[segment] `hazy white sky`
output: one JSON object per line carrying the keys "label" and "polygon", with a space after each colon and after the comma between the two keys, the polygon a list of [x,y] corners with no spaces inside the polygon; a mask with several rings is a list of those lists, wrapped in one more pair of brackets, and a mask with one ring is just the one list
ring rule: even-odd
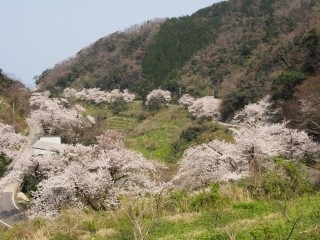
{"label": "hazy white sky", "polygon": [[29,86],[33,86],[33,77],[40,74],[47,68],[51,68],[57,63],[69,57],[73,56],[84,47],[94,42],[100,38],[119,30],[123,30],[131,25],[143,23],[145,21],[156,18],[177,17],[185,15],[189,15],[202,8],[209,6],[219,0],[99,0],[1,0],[0,29],[0,67],[6,73],[11,74]]}

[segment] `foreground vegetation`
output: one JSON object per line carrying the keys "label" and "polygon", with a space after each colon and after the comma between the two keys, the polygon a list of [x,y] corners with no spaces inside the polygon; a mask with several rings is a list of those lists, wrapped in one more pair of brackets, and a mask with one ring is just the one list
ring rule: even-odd
{"label": "foreground vegetation", "polygon": [[163,193],[159,196],[142,198],[123,198],[121,207],[114,210],[101,211],[85,210],[81,212],[76,212],[71,209],[65,209],[61,215],[55,220],[36,218],[31,221],[18,224],[11,229],[2,229],[4,233],[0,236],[0,240],[13,239],[48,239],[55,240],[90,239],[209,239],[320,239],[320,195],[315,185],[311,185],[304,177],[304,171],[300,164],[293,163],[284,159],[277,158],[269,161],[276,165],[278,175],[264,170],[252,172],[251,176],[239,182],[214,184],[209,186],[204,190],[191,194],[184,190],[176,192]]}

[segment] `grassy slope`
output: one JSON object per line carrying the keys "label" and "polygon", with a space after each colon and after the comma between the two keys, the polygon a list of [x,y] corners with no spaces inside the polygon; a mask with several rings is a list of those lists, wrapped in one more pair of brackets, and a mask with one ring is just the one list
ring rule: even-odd
{"label": "grassy slope", "polygon": [[[128,104],[128,109],[122,112],[118,116],[114,115],[107,105],[92,105],[84,102],[80,103],[86,108],[85,114],[91,115],[100,120],[99,125],[99,131],[101,132],[108,129],[120,131],[126,135],[125,139],[125,143],[128,148],[135,150],[143,154],[146,158],[159,160],[159,161],[163,162],[167,161],[170,153],[172,144],[179,139],[180,134],[184,127],[193,121],[187,111],[183,108],[176,106],[161,109],[158,113],[153,113],[149,112],[143,108],[141,101],[135,101]],[[143,115],[143,120],[139,119]]]}
{"label": "grassy slope", "polygon": [[[264,200],[253,200],[243,195],[246,199],[238,200],[225,196],[214,203],[215,195],[210,197],[210,193],[203,194],[205,200],[212,200],[208,207],[202,205],[198,208],[192,207],[188,209],[173,210],[167,206],[161,212],[149,234],[147,239],[169,239],[174,240],[181,239],[197,239],[201,240],[218,239],[230,239],[228,235],[235,236],[235,239],[287,239],[292,231],[290,239],[319,239],[320,235],[320,198],[320,194],[307,195],[287,200],[270,201]],[[133,214],[132,207],[146,210],[147,202],[136,203],[132,198],[115,212],[111,211],[104,212],[84,211],[80,213],[70,210],[65,212],[56,220],[35,219],[18,225],[11,229],[2,229],[1,240],[22,239],[48,239],[55,240],[94,239],[98,240],[107,239],[121,240],[128,239],[133,239],[132,226],[128,217]],[[150,209],[147,209],[141,222],[142,229],[146,228],[150,222]],[[193,197],[189,197],[189,201],[198,204],[202,202]],[[235,194],[235,188],[227,190],[228,194]],[[242,197],[238,194],[237,198]]]}
{"label": "grassy slope", "polygon": [[179,137],[183,129],[192,121],[188,113],[185,109],[178,106],[173,106],[175,107],[166,108],[157,113],[153,116],[151,116],[138,125],[135,129],[126,139],[126,145],[130,148],[136,150],[140,152],[146,157],[152,159],[156,159],[164,162],[169,160],[171,149],[173,143],[179,140]]}
{"label": "grassy slope", "polygon": [[214,139],[225,140],[231,142],[232,138],[227,128],[223,127],[216,123],[209,121],[199,121],[193,118],[186,108],[176,105],[172,105],[162,108],[157,112],[151,112],[145,109],[141,101],[135,101],[127,104],[127,109],[118,115],[114,115],[108,105],[95,105],[81,100],[81,102],[77,102],[86,108],[85,115],[93,115],[98,122],[96,132],[102,132],[109,129],[123,132],[125,135],[125,144],[128,148],[141,153],[148,159],[155,159],[161,162],[170,163],[177,162],[186,148],[190,146],[208,142]]}

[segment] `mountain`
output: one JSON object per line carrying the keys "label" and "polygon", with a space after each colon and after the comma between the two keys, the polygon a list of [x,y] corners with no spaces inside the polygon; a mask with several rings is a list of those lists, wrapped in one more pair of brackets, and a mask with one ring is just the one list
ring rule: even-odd
{"label": "mountain", "polygon": [[1,108],[0,115],[0,122],[8,124],[14,126],[16,131],[20,132],[26,129],[27,127],[25,119],[28,114],[30,110],[29,101],[30,96],[30,92],[23,84],[18,81],[12,79],[4,74],[0,68],[0,110]]}
{"label": "mountain", "polygon": [[[303,93],[297,87],[304,83],[307,87],[311,82],[319,84],[320,36],[320,3],[316,0],[232,0],[218,3],[198,11],[190,16],[160,20],[150,21],[122,32],[117,32],[99,40],[78,52],[76,56],[62,62],[42,73],[37,83],[40,88],[58,92],[66,87],[71,86],[77,89],[96,87],[103,89],[127,88],[143,97],[152,89],[159,88],[167,89],[176,94],[188,93],[196,97],[214,94],[218,97],[223,99],[222,116],[227,121],[235,112],[250,102],[254,102],[268,94],[272,94],[278,105],[286,109],[280,113],[280,117],[292,120],[298,127],[302,119],[296,119],[294,112],[300,107]],[[310,89],[314,94],[316,98],[320,95],[317,91]]]}

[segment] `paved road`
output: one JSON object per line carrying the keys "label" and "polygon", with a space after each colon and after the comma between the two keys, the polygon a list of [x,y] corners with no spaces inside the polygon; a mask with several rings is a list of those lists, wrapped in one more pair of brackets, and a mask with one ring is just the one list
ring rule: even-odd
{"label": "paved road", "polygon": [[[22,220],[26,218],[25,217],[23,213],[23,211],[20,211],[14,200],[14,195],[17,190],[19,187],[20,183],[14,183],[5,187],[4,191],[0,194],[0,223],[8,227],[11,227],[14,223]],[[25,150],[26,152],[29,147],[30,149],[32,145],[42,134],[42,128],[39,126],[33,123],[32,125],[29,125],[30,132],[27,138],[28,140],[28,144],[27,144],[21,148],[20,153],[21,155]],[[11,164],[9,168],[10,170],[12,165]]]}
{"label": "paved road", "polygon": [[10,227],[16,222],[25,219],[23,212],[18,209],[13,200],[14,196],[14,193],[12,192],[2,192],[0,196],[0,203],[1,201],[0,210],[0,218],[1,223],[8,227]]}

